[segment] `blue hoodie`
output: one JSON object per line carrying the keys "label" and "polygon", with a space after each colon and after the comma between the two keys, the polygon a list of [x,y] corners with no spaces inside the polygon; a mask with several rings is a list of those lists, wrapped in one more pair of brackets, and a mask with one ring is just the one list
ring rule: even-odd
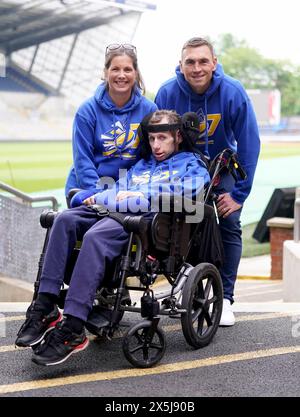
{"label": "blue hoodie", "polygon": [[66,195],[71,188],[77,188],[88,189],[95,188],[100,177],[107,176],[118,179],[119,168],[129,169],[139,158],[139,139],[136,133],[139,124],[145,115],[157,110],[157,106],[152,102],[143,96],[138,88],[135,88],[129,101],[122,108],[118,108],[112,101],[107,91],[105,83],[102,83],[97,89],[94,96],[85,101],[79,108],[75,116],[73,127],[73,137],[72,141],[74,166],[72,167],[67,180],[65,189]]}
{"label": "blue hoodie", "polygon": [[199,194],[204,187],[210,180],[208,172],[205,165],[198,155],[190,152],[179,152],[172,155],[168,158],[159,162],[152,155],[148,160],[142,159],[133,166],[124,179],[120,179],[116,184],[115,187],[96,194],[95,199],[97,204],[101,204],[113,211],[121,211],[123,212],[134,211],[130,209],[130,202],[122,200],[121,204],[116,204],[115,198],[118,191],[138,191],[144,193],[144,198],[134,198],[135,202],[139,199],[140,211],[148,211],[150,207],[149,203],[152,203],[159,193],[164,193],[182,195],[189,199]]}
{"label": "blue hoodie", "polygon": [[181,115],[189,111],[197,112],[200,122],[200,139],[198,143],[200,150],[212,159],[225,148],[229,148],[237,152],[238,158],[247,174],[247,179],[237,181],[231,193],[232,198],[238,203],[243,204],[251,190],[258,157],[260,149],[260,141],[257,123],[251,102],[240,82],[224,74],[222,66],[218,63],[209,87],[205,93],[201,94],[194,92],[180,71],[180,66],[176,67],[176,76],[163,84],[156,95],[155,102],[159,109],[174,109]]}

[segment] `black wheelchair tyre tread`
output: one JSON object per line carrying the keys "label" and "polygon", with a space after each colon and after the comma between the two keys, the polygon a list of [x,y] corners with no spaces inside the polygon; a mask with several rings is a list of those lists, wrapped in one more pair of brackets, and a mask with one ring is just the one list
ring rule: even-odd
{"label": "black wheelchair tyre tread", "polygon": [[[182,303],[182,308],[186,309],[187,313],[182,313],[181,318],[182,330],[187,343],[194,348],[200,348],[208,345],[214,336],[218,328],[222,313],[223,295],[223,289],[221,277],[218,270],[214,265],[207,263],[201,263],[192,269],[183,288]],[[211,317],[212,323],[204,334],[199,335],[195,330],[193,326],[191,315],[194,298],[194,294],[197,286],[206,276],[212,278],[212,285],[214,292],[214,294],[217,298],[215,302],[214,311]]]}

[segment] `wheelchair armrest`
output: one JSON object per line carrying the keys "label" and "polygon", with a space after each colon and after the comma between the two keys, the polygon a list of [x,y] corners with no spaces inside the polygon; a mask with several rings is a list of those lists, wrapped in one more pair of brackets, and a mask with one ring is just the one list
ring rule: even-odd
{"label": "wheelchair armrest", "polygon": [[79,192],[83,190],[79,188],[72,188],[74,189],[70,189],[70,191],[68,193],[67,197],[71,200],[74,195]]}
{"label": "wheelchair armrest", "polygon": [[44,210],[40,216],[40,223],[42,227],[47,229],[52,227],[54,220],[59,213],[56,211],[55,211],[47,209],[45,210]]}
{"label": "wheelchair armrest", "polygon": [[81,191],[83,191],[82,189],[78,188],[73,188],[71,189],[70,189],[66,197],[67,207],[70,208],[70,205],[71,201],[75,194],[76,194]]}

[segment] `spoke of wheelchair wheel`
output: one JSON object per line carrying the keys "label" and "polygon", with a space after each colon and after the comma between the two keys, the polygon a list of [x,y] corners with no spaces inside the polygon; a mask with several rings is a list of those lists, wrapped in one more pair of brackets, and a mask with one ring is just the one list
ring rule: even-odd
{"label": "spoke of wheelchair wheel", "polygon": [[198,297],[197,298],[195,297],[193,301],[195,303],[200,304],[198,305],[203,306],[205,302],[205,299]]}
{"label": "spoke of wheelchair wheel", "polygon": [[203,311],[203,310],[204,309],[200,308],[196,310],[195,310],[193,314],[192,315],[192,323],[194,323],[198,318]]}
{"label": "spoke of wheelchair wheel", "polygon": [[143,349],[143,359],[145,360],[149,360],[149,348],[144,346]]}
{"label": "spoke of wheelchair wheel", "polygon": [[208,311],[204,313],[204,317],[207,323],[207,324],[209,328],[212,324],[211,316],[210,315]]}
{"label": "spoke of wheelchair wheel", "polygon": [[162,349],[163,351],[163,346],[162,345],[154,344],[151,343],[150,346],[150,348],[156,349],[161,351]]}
{"label": "spoke of wheelchair wheel", "polygon": [[144,341],[141,335],[137,332],[136,333],[135,331],[134,336],[137,340],[139,342],[142,344],[144,343]]}
{"label": "spoke of wheelchair wheel", "polygon": [[204,314],[200,315],[202,316],[199,316],[198,320],[197,333],[201,335],[203,334],[204,317]]}
{"label": "spoke of wheelchair wheel", "polygon": [[204,294],[205,299],[207,299],[209,295],[211,289],[212,283],[212,279],[210,278],[208,278],[205,288],[204,292],[205,296]]}
{"label": "spoke of wheelchair wheel", "polygon": [[129,351],[130,354],[134,353],[144,348],[144,347],[143,343],[142,345],[138,345],[138,346],[130,350]]}
{"label": "spoke of wheelchair wheel", "polygon": [[208,303],[211,304],[216,302],[218,298],[217,297],[215,294],[211,299],[208,300]]}

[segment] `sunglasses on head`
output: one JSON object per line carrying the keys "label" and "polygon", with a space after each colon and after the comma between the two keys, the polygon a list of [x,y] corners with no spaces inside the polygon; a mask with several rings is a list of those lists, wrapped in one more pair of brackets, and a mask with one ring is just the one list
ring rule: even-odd
{"label": "sunglasses on head", "polygon": [[107,46],[106,49],[105,53],[106,55],[110,52],[112,52],[120,49],[126,51],[131,51],[135,53],[136,55],[136,48],[134,45],[128,44],[119,44],[115,43]]}

